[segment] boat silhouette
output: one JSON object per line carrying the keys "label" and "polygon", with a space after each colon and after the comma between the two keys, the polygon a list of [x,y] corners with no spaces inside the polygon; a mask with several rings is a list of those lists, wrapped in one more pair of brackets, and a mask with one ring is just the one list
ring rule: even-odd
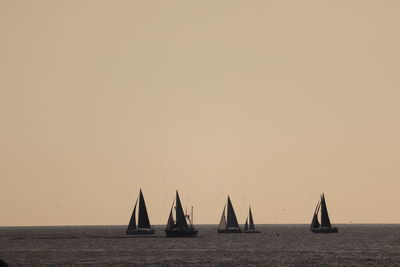
{"label": "boat silhouette", "polygon": [[[192,215],[190,216],[184,214],[181,202],[179,196],[178,191],[176,191],[176,196],[171,208],[167,224],[165,231],[167,237],[195,237],[199,231],[194,228],[193,223],[193,207],[192,210]],[[174,222],[173,210],[175,210],[175,218]],[[188,225],[187,219],[190,223]],[[175,204],[175,209],[174,208],[174,202]]]}
{"label": "boat silhouette", "polygon": [[[326,203],[324,194],[322,194],[319,202],[318,202],[313,215],[312,221],[310,226],[310,230],[314,233],[338,233],[338,228],[336,227],[332,227],[329,217]],[[320,212],[321,224],[318,219],[318,214],[320,210]]]}
{"label": "boat silhouette", "polygon": [[[248,218],[246,218],[245,226],[244,227],[243,232],[246,233],[260,233],[260,231],[257,231],[255,228],[252,214],[251,209],[249,206],[249,213]],[[249,225],[248,223],[249,220]]]}
{"label": "boat silhouette", "polygon": [[[137,199],[132,213],[130,221],[127,228],[126,233],[128,235],[151,235],[155,233],[155,230],[151,227],[148,215],[144,198],[144,197],[142,192],[140,188],[139,196],[138,199]],[[136,224],[136,211],[138,202],[139,202],[138,217],[138,221]]]}
{"label": "boat silhouette", "polygon": [[[230,199],[228,195],[227,199],[227,203],[224,207],[220,222],[218,229],[218,233],[242,233],[241,229],[240,229],[234,209]],[[226,215],[225,217],[225,210],[227,210]]]}

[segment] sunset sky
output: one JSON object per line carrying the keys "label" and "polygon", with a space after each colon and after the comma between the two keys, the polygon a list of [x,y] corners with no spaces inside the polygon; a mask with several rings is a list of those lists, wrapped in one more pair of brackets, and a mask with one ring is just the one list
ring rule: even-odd
{"label": "sunset sky", "polygon": [[62,0],[24,1],[0,0],[0,226],[39,225],[84,225],[127,224],[140,188],[142,188],[152,224],[166,224],[175,190],[179,190],[184,207],[194,206],[194,222],[218,224],[228,193],[231,197],[240,224],[244,223],[250,204],[256,223],[309,223],[320,194],[324,191],[332,223],[400,223],[400,0],[281,1],[234,1],[230,0],[206,1],[132,1]]}

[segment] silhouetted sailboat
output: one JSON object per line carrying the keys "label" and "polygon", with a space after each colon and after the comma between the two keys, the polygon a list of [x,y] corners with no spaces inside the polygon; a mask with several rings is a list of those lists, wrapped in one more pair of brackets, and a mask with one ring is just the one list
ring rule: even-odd
{"label": "silhouetted sailboat", "polygon": [[[151,227],[146,207],[143,195],[141,189],[137,200],[136,201],[128,227],[126,231],[127,236],[128,235],[150,235],[155,233],[154,229]],[[138,200],[139,202],[138,219],[138,223],[136,223],[136,211]]]}
{"label": "silhouetted sailboat", "polygon": [[[325,199],[324,194],[321,194],[321,199],[318,203],[315,209],[310,227],[310,230],[314,233],[336,233],[338,232],[338,228],[331,225],[327,209],[327,207]],[[318,219],[318,214],[320,210],[321,212],[321,224]]]}
{"label": "silhouetted sailboat", "polygon": [[[224,207],[219,226],[218,231],[218,233],[240,233],[242,232],[239,226],[233,207],[230,199],[228,195],[227,202],[227,203]],[[227,214],[225,217],[225,212],[227,206]]]}
{"label": "silhouetted sailboat", "polygon": [[[184,214],[183,210],[179,196],[178,191],[176,191],[175,204],[175,215],[176,220],[174,222],[173,215],[174,205],[172,205],[169,216],[165,232],[167,237],[193,237],[197,235],[198,231],[193,226],[193,208],[192,211],[192,216],[186,215]],[[189,226],[187,222],[187,218],[189,222]]]}
{"label": "silhouetted sailboat", "polygon": [[[247,219],[246,217],[246,221],[243,232],[246,233],[260,233],[260,231],[255,230],[254,222],[253,219],[251,209],[249,206],[249,215]],[[248,221],[249,219],[249,223],[248,225]]]}

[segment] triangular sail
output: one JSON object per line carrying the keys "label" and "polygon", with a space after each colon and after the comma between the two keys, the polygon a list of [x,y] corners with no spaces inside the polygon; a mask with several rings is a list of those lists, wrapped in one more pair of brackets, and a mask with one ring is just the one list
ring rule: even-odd
{"label": "triangular sail", "polygon": [[325,198],[323,194],[321,197],[321,227],[331,227],[331,225],[328,213]]}
{"label": "triangular sail", "polygon": [[318,220],[318,214],[320,206],[320,202],[319,201],[315,209],[313,217],[310,228],[319,228],[320,226],[320,224]]}
{"label": "triangular sail", "polygon": [[135,205],[132,213],[130,221],[128,226],[128,230],[136,230],[136,212],[137,202],[138,200],[136,199]]}
{"label": "triangular sail", "polygon": [[311,228],[319,228],[320,226],[320,224],[318,220],[317,214],[314,214],[313,219],[311,224]]}
{"label": "triangular sail", "polygon": [[250,230],[255,230],[254,222],[253,219],[251,209],[249,206],[249,226]]}
{"label": "triangular sail", "polygon": [[188,227],[188,225],[186,219],[181,203],[179,196],[178,191],[176,191],[176,225],[180,228]]}
{"label": "triangular sail", "polygon": [[221,230],[226,230],[227,228],[227,223],[225,214],[225,210],[226,206],[225,205],[223,211],[220,222],[218,229]]}
{"label": "triangular sail", "polygon": [[228,197],[228,201],[227,218],[227,227],[230,228],[239,228],[238,222],[236,216],[231,202],[229,196]]}
{"label": "triangular sail", "polygon": [[249,227],[248,226],[248,221],[246,217],[245,227],[244,225],[244,231],[246,232],[247,231]]}
{"label": "triangular sail", "polygon": [[138,228],[151,228],[151,227],[147,211],[143,195],[141,190],[140,189],[139,203],[139,207],[138,224]]}
{"label": "triangular sail", "polygon": [[174,224],[172,211],[173,207],[171,207],[171,208],[167,224],[166,229],[167,230],[169,231],[170,230],[174,227]]}

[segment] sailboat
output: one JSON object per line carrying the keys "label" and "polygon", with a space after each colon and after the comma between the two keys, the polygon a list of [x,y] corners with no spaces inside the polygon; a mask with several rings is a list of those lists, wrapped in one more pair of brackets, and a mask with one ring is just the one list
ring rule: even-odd
{"label": "sailboat", "polygon": [[[253,219],[251,209],[249,206],[249,215],[247,219],[246,217],[246,221],[243,232],[246,233],[260,233],[260,231],[255,230],[254,222]],[[249,223],[248,225],[248,221],[249,219]]]}
{"label": "sailboat", "polygon": [[[331,225],[327,209],[327,207],[324,194],[323,195],[322,193],[321,198],[316,207],[314,212],[312,221],[310,226],[310,230],[314,233],[336,233],[338,232],[338,228]],[[318,219],[318,214],[320,210],[321,212],[321,224]]]}
{"label": "sailboat", "polygon": [[[155,230],[151,227],[146,207],[142,191],[140,190],[138,199],[136,201],[131,217],[129,224],[127,228],[126,233],[128,235],[151,235],[155,233]],[[139,202],[138,217],[138,224],[136,221],[136,211],[138,202]]]}
{"label": "sailboat", "polygon": [[[219,226],[218,231],[218,233],[242,233],[242,232],[238,224],[238,222],[230,199],[228,195],[227,202],[227,203],[224,207]],[[227,206],[227,214],[225,217],[225,212]]]}
{"label": "sailboat", "polygon": [[[198,231],[194,228],[193,223],[193,207],[192,210],[192,215],[190,216],[184,214],[181,202],[179,196],[178,191],[176,191],[175,204],[175,222],[173,217],[174,203],[172,205],[169,216],[167,224],[165,231],[167,237],[193,237],[197,235]],[[189,220],[189,225],[188,223]]]}

